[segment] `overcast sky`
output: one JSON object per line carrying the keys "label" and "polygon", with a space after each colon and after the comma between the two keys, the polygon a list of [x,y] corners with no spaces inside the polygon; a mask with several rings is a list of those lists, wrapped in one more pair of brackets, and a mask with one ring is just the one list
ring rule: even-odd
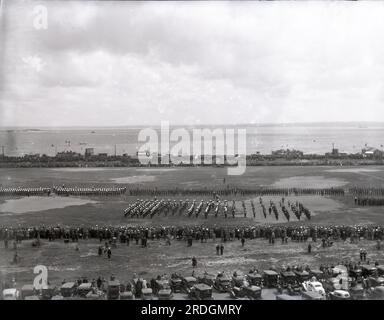
{"label": "overcast sky", "polygon": [[[0,126],[100,126],[160,124],[160,120],[168,120],[172,124],[196,124],[343,121],[384,121],[384,2],[222,2],[158,3],[119,2],[13,1],[3,3],[0,46]],[[48,7],[48,30],[36,30],[33,26],[33,7],[42,3]]]}

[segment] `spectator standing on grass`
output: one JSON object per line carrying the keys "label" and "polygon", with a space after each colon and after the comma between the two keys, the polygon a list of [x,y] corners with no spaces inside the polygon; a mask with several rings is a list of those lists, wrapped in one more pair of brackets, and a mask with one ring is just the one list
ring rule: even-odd
{"label": "spectator standing on grass", "polygon": [[111,253],[112,255],[111,249],[109,246],[107,250],[108,259],[111,259]]}
{"label": "spectator standing on grass", "polygon": [[225,245],[221,244],[220,249],[220,254],[223,255],[224,250],[224,246]]}
{"label": "spectator standing on grass", "polygon": [[308,252],[310,255],[312,248],[312,247],[310,243],[308,245]]}
{"label": "spectator standing on grass", "polygon": [[244,247],[245,241],[244,237],[242,237],[241,240],[242,247]]}
{"label": "spectator standing on grass", "polygon": [[193,256],[192,259],[192,267],[195,268],[197,267],[197,260],[195,256]]}
{"label": "spectator standing on grass", "polygon": [[216,244],[216,255],[219,255],[220,253],[220,245],[218,244]]}

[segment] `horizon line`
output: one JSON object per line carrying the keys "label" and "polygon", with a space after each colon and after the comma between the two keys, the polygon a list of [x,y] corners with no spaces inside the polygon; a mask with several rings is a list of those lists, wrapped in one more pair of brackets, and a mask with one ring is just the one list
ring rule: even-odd
{"label": "horizon line", "polygon": [[[253,126],[284,126],[321,125],[325,126],[336,125],[357,125],[362,124],[366,125],[371,124],[379,124],[384,125],[384,121],[334,121],[326,122],[318,121],[316,122],[279,122],[271,123],[273,122],[247,123],[222,123],[216,124],[208,123],[192,124],[188,124],[170,123],[170,126],[184,126],[188,127],[211,126]],[[62,128],[118,128],[153,127],[160,127],[162,120],[158,123],[154,124],[138,124],[116,125],[78,125],[70,126],[72,125],[50,126],[38,126],[28,125],[0,126],[0,130],[9,129],[22,129],[36,129],[45,128],[49,129]]]}

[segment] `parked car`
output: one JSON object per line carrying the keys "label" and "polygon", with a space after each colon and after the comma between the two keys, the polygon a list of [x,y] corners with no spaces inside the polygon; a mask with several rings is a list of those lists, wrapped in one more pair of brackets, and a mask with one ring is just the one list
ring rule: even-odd
{"label": "parked car", "polygon": [[2,293],[3,297],[3,300],[16,300],[20,299],[20,291],[18,289],[14,288],[7,288],[9,289],[4,289]]}
{"label": "parked car", "polygon": [[296,275],[298,282],[303,283],[301,282],[307,281],[311,278],[310,274],[308,274],[310,273],[304,270],[300,271],[302,270],[295,270],[294,273]]}
{"label": "parked car", "polygon": [[171,275],[170,284],[171,288],[173,292],[177,293],[182,291],[182,277],[177,274],[173,274]]}
{"label": "parked car", "polygon": [[88,293],[92,291],[92,284],[90,283],[83,283],[79,285],[77,289],[77,293],[80,297],[85,298]]}
{"label": "parked car", "polygon": [[302,300],[302,297],[300,296],[293,296],[285,294],[279,294],[281,295],[276,295],[276,300]]}
{"label": "parked car", "polygon": [[304,291],[303,293],[302,291],[302,296],[303,300],[324,300],[325,298],[325,296],[316,292],[312,291]]}
{"label": "parked car", "polygon": [[233,287],[239,287],[243,285],[245,281],[246,283],[247,281],[245,276],[242,272],[238,271],[235,271],[232,276],[232,280],[231,283]]}
{"label": "parked car", "polygon": [[33,296],[37,294],[37,292],[32,284],[26,284],[28,285],[24,285],[21,289],[21,299],[25,300],[26,297]]}
{"label": "parked car", "polygon": [[207,284],[208,285],[212,287],[215,281],[216,277],[215,275],[211,274],[205,272],[205,273],[198,276],[197,277],[198,282]]}
{"label": "parked car", "polygon": [[384,300],[384,286],[379,286],[374,288],[370,291],[368,295],[368,299],[375,300]]}
{"label": "parked car", "polygon": [[192,299],[197,300],[211,300],[212,298],[212,287],[202,283],[197,283],[199,284],[195,284],[191,289],[189,293],[189,297]]}
{"label": "parked car", "polygon": [[42,300],[51,300],[53,296],[55,296],[58,292],[57,288],[53,285],[48,285],[47,287],[42,289],[41,292],[41,296]]}
{"label": "parked car", "polygon": [[273,288],[278,286],[279,282],[279,276],[277,272],[272,270],[264,270],[263,273],[263,282],[266,288]]}
{"label": "parked car", "polygon": [[118,280],[108,281],[107,292],[107,299],[110,300],[118,300],[120,296],[120,283]]}
{"label": "parked car", "polygon": [[303,282],[302,284],[304,291],[309,292],[315,292],[323,296],[325,296],[325,290],[321,282],[315,280],[315,279],[311,279],[313,280]]}
{"label": "parked car", "polygon": [[368,277],[367,279],[369,287],[371,287],[384,286],[384,278],[382,277]]}
{"label": "parked car", "polygon": [[364,277],[377,277],[377,268],[375,266],[371,265],[361,265],[362,275]]}
{"label": "parked car", "polygon": [[378,276],[384,276],[384,265],[380,265],[376,266],[378,272]]}
{"label": "parked car", "polygon": [[173,295],[171,287],[169,281],[164,279],[165,280],[157,280],[156,283],[156,290],[159,300],[168,300],[172,299]]}
{"label": "parked car", "polygon": [[234,287],[233,288],[230,292],[231,297],[236,299],[239,298],[247,298],[253,300],[261,299],[262,288],[261,290],[261,288],[257,286],[249,285],[250,286]]}
{"label": "parked car", "polygon": [[142,291],[142,300],[152,300],[154,299],[153,294],[153,292],[151,288],[143,288]]}
{"label": "parked car", "polygon": [[73,297],[71,296],[75,295],[77,286],[75,282],[67,282],[63,284],[60,289],[60,292],[63,297]]}
{"label": "parked car", "polygon": [[216,278],[214,283],[213,286],[217,291],[222,292],[227,292],[231,289],[232,283],[231,278],[227,275],[223,273],[219,273]]}
{"label": "parked car", "polygon": [[330,300],[350,300],[351,298],[351,297],[348,291],[344,290],[336,290],[334,291],[329,293],[329,296]]}
{"label": "parked car", "polygon": [[187,277],[182,278],[182,291],[183,291],[188,294],[194,285],[197,284],[197,279],[195,277],[189,276]]}
{"label": "parked car", "polygon": [[248,273],[246,277],[250,285],[252,285],[261,287],[262,285],[262,281],[263,279],[261,274],[257,273],[253,272],[255,273]]}

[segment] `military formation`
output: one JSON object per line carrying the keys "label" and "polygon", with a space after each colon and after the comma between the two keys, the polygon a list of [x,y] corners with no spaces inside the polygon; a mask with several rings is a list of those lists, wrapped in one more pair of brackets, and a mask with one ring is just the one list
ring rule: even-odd
{"label": "military formation", "polygon": [[355,205],[362,206],[384,206],[384,198],[370,198],[362,197],[364,198],[359,197],[355,197]]}
{"label": "military formation", "polygon": [[[157,215],[168,216],[180,216],[193,217],[197,218],[202,217],[206,219],[210,216],[227,218],[230,217],[234,218],[238,216],[251,217],[255,218],[257,214],[257,210],[253,200],[249,201],[252,215],[247,211],[246,201],[241,200],[241,209],[237,208],[235,200],[230,201],[226,200],[222,200],[216,195],[215,200],[211,199],[206,201],[202,200],[199,202],[194,199],[179,200],[163,199],[138,199],[129,205],[124,211],[124,216],[131,218],[152,218]],[[266,220],[268,216],[274,216],[276,221],[284,217],[288,222],[294,219],[301,221],[305,215],[307,220],[311,220],[311,211],[298,201],[293,202],[287,201],[283,196],[277,205],[270,199],[268,206],[263,202],[263,198],[259,196],[259,201],[263,216]]]}
{"label": "military formation", "polygon": [[345,241],[349,239],[352,241],[357,241],[361,238],[368,240],[384,240],[384,225],[301,225],[279,224],[256,224],[258,225],[242,226],[231,225],[229,226],[209,226],[201,225],[185,226],[165,225],[149,226],[139,225],[135,226],[127,225],[116,226],[98,225],[83,227],[53,225],[55,226],[34,226],[26,227],[20,226],[16,227],[0,226],[0,240],[14,240],[19,241],[31,239],[46,239],[51,241],[67,239],[71,241],[75,241],[89,239],[96,239],[100,241],[108,241],[114,238],[123,243],[128,239],[133,240],[139,239],[142,237],[152,240],[164,240],[170,237],[177,240],[185,240],[189,235],[195,240],[200,240],[205,238],[213,240],[218,238],[227,241],[244,238],[247,239],[270,239],[271,237],[284,239],[288,238],[292,241],[307,241],[310,237],[315,241],[328,238],[336,241],[340,240]]}
{"label": "military formation", "polygon": [[76,196],[102,196],[119,195],[124,195],[127,189],[126,187],[67,187],[63,186],[61,187],[53,187],[52,189],[55,194],[61,196],[67,196],[71,195]]}
{"label": "military formation", "polygon": [[263,187],[241,188],[228,185],[224,188],[195,188],[191,189],[175,188],[168,189],[152,188],[131,188],[126,192],[132,196],[176,196],[180,195],[201,196],[213,196],[217,195],[222,197],[255,195],[258,196],[292,196],[309,195],[332,196],[344,196],[346,192],[344,189],[340,188],[269,188]]}
{"label": "military formation", "polygon": [[47,195],[49,196],[51,192],[51,188],[44,188],[40,187],[34,188],[25,187],[5,188],[0,187],[0,196],[40,196]]}

